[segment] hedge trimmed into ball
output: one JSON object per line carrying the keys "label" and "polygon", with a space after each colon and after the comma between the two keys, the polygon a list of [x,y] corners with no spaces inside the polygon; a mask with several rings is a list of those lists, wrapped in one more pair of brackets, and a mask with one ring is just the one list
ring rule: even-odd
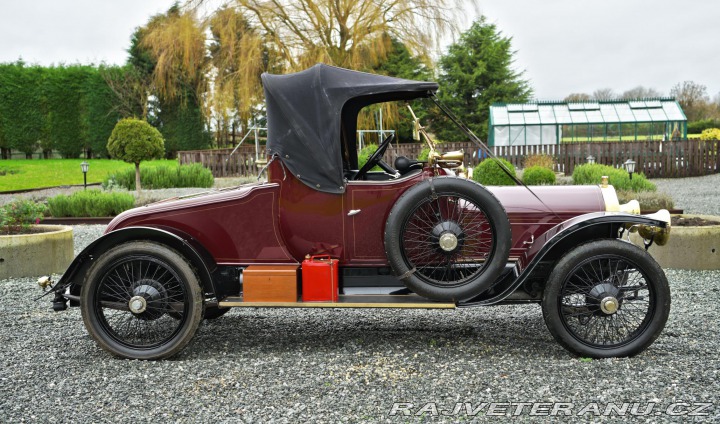
{"label": "hedge trimmed into ball", "polygon": [[555,173],[551,170],[545,167],[541,166],[533,166],[526,168],[523,172],[523,182],[527,185],[552,185],[556,182],[556,177]]}
{"label": "hedge trimmed into ball", "polygon": [[[494,159],[489,159],[489,158],[482,161],[478,166],[473,169],[473,180],[481,184],[490,186],[515,185],[515,181],[498,165]],[[514,167],[511,163],[504,159],[496,159],[501,162],[513,177],[517,174]]]}

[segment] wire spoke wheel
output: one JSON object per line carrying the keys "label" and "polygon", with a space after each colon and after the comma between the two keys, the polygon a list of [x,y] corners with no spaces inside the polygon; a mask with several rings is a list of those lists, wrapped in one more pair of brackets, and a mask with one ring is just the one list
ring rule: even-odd
{"label": "wire spoke wheel", "polygon": [[669,313],[670,297],[667,281],[663,272],[654,260],[643,250],[619,240],[602,240],[579,246],[572,250],[560,260],[551,275],[543,297],[543,310],[547,326],[553,335],[563,346],[582,356],[596,357],[629,356],[639,353],[652,343],[663,329]]}
{"label": "wire spoke wheel", "polygon": [[577,338],[594,347],[614,347],[621,346],[634,338],[648,326],[652,317],[652,306],[656,292],[648,283],[648,279],[636,265],[621,257],[605,255],[588,259],[576,267],[567,278],[560,294],[559,311],[568,330]]}
{"label": "wire spoke wheel", "polygon": [[187,291],[180,282],[180,278],[170,266],[153,257],[141,256],[132,256],[120,260],[107,271],[98,286],[96,300],[94,305],[101,324],[112,337],[120,343],[136,349],[151,348],[165,343],[172,338],[185,323],[187,316]]}
{"label": "wire spoke wheel", "polygon": [[458,301],[471,299],[490,287],[505,266],[509,255],[511,231],[507,215],[497,199],[483,186],[468,180],[449,177],[437,177],[408,189],[392,208],[385,227],[385,244],[388,260],[396,275],[400,276],[408,288],[421,296],[440,301]]}
{"label": "wire spoke wheel", "polygon": [[176,252],[162,245],[149,242],[129,242],[116,247],[101,255],[90,270],[81,292],[81,309],[84,321],[89,333],[102,348],[118,356],[135,359],[159,359],[171,356],[181,350],[192,338],[203,316],[203,300],[197,277],[185,259]]}
{"label": "wire spoke wheel", "polygon": [[455,287],[465,284],[481,273],[493,250],[495,238],[486,215],[480,206],[462,195],[449,194],[424,199],[409,215],[401,230],[402,248],[409,267],[417,269],[416,274],[430,284],[440,287]]}

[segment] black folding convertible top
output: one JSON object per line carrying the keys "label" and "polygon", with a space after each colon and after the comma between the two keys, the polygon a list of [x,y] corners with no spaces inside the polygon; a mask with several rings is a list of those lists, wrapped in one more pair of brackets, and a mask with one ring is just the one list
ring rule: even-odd
{"label": "black folding convertible top", "polygon": [[268,136],[267,150],[270,155],[277,155],[292,173],[305,184],[317,190],[330,193],[343,193],[345,189],[343,166],[343,150],[355,159],[355,133],[358,113],[362,107],[375,103],[428,97],[439,88],[437,83],[408,80],[354,71],[321,64],[303,71],[285,75],[262,74],[266,101]]}

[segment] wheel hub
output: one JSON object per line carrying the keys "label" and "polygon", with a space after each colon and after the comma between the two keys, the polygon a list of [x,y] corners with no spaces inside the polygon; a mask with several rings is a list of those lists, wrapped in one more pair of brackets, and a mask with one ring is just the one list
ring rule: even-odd
{"label": "wheel hub", "polygon": [[440,248],[446,252],[450,252],[456,249],[458,244],[458,239],[456,235],[449,232],[446,232],[440,236],[439,241]]}
{"label": "wheel hub", "polygon": [[592,305],[596,315],[610,315],[614,314],[619,310],[621,305],[620,296],[620,290],[615,285],[608,283],[604,283],[594,286],[587,296],[587,300],[588,304]]}
{"label": "wheel hub", "polygon": [[455,221],[443,221],[434,226],[431,235],[431,240],[435,246],[436,250],[440,253],[448,255],[452,254],[460,250],[463,246],[465,235],[461,227]]}
{"label": "wheel hub", "polygon": [[128,303],[130,311],[139,318],[145,320],[154,320],[160,318],[165,312],[168,301],[168,293],[161,283],[153,279],[144,279],[137,282],[133,289],[132,296]]}
{"label": "wheel hub", "polygon": [[602,312],[609,315],[614,314],[619,309],[619,302],[615,297],[609,296],[602,299],[600,303],[600,307]]}
{"label": "wheel hub", "polygon": [[147,308],[147,303],[146,299],[142,296],[133,296],[128,303],[129,308],[132,313],[136,314],[140,314],[144,312]]}

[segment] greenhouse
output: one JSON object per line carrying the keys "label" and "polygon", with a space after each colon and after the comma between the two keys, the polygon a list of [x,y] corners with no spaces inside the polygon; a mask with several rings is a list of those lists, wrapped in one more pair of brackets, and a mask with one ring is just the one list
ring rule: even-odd
{"label": "greenhouse", "polygon": [[673,98],[601,101],[571,102],[542,102],[519,104],[494,104],[490,107],[489,134],[489,146],[550,145],[570,142],[601,141],[674,140],[687,139],[687,119],[678,102]]}

